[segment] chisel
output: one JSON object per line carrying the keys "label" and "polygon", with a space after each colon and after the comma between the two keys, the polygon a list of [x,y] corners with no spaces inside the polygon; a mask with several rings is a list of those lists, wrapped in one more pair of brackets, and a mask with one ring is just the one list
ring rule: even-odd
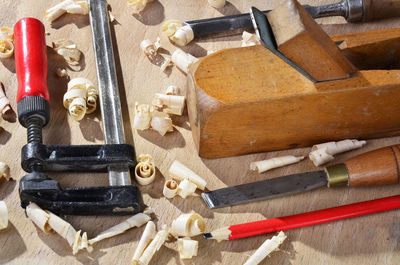
{"label": "chisel", "polygon": [[217,208],[246,203],[283,196],[286,195],[299,193],[323,187],[332,187],[347,186],[351,187],[394,184],[399,182],[400,170],[399,164],[400,160],[400,144],[395,146],[387,147],[368,152],[345,161],[344,163],[326,167],[324,170],[295,174],[241,185],[225,188],[203,193],[202,196],[209,208]]}
{"label": "chisel", "polygon": [[[349,22],[355,22],[370,21],[385,18],[394,17],[400,14],[400,0],[343,0],[337,3],[321,6],[316,6],[304,5],[304,7],[310,14],[313,18],[317,18],[335,16],[342,16]],[[184,22],[192,28],[195,38],[210,35],[226,35],[252,28],[252,23],[249,13],[243,14],[190,21]],[[269,11],[269,10],[263,11],[266,15]]]}

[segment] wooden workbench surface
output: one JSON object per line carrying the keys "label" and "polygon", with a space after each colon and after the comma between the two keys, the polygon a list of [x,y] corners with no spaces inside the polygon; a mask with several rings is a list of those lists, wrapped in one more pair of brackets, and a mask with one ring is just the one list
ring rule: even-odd
{"label": "wooden workbench surface", "polygon": [[[138,44],[144,39],[156,39],[163,21],[170,19],[188,20],[247,12],[251,4],[265,10],[272,8],[280,1],[266,0],[243,1],[230,0],[224,9],[218,11],[207,5],[207,0],[154,0],[141,15],[134,15],[127,7],[125,0],[109,0],[117,21],[114,25],[117,42],[115,49],[127,143],[135,144],[137,154],[148,153],[153,156],[158,169],[156,182],[141,189],[145,203],[153,208],[157,217],[155,221],[159,228],[163,224],[169,224],[180,214],[194,210],[206,218],[208,231],[227,225],[304,212],[398,194],[398,186],[352,189],[323,189],[293,196],[245,205],[213,210],[209,210],[200,197],[166,199],[162,195],[163,177],[173,160],[178,159],[207,180],[209,190],[288,174],[316,169],[309,160],[260,175],[249,171],[249,162],[284,154],[307,155],[310,149],[299,149],[229,158],[209,160],[198,157],[192,140],[186,110],[183,117],[174,117],[175,131],[162,137],[158,133],[150,131],[137,132],[132,128],[134,102],[150,103],[154,93],[161,91],[171,84],[185,89],[186,81],[184,74],[175,68],[163,73],[143,55]],[[26,217],[18,196],[18,180],[25,175],[20,166],[20,149],[26,142],[26,130],[12,116],[9,122],[5,121],[0,125],[4,128],[0,133],[0,160],[9,163],[14,181],[0,181],[0,200],[5,200],[9,209],[9,228],[0,232],[0,264],[129,264],[144,227],[133,229],[122,235],[97,243],[91,253],[82,251],[75,257],[65,241],[55,234],[45,234],[34,226]],[[273,254],[261,264],[400,264],[400,211],[392,211],[384,213],[295,230],[286,232],[288,237],[280,251]],[[84,56],[79,66],[69,67],[68,72],[71,77],[86,77],[97,83],[89,20],[88,16],[65,15],[51,25],[44,21],[44,11],[60,0],[27,1],[2,0],[0,14],[1,26],[12,27],[18,19],[25,17],[36,17],[44,22],[49,33],[46,43],[61,39],[72,39],[83,52]],[[44,131],[44,142],[48,144],[98,144],[103,142],[102,125],[99,111],[80,122],[73,121],[62,106],[62,97],[66,90],[67,80],[55,77],[55,69],[68,66],[49,48],[49,86],[51,97],[51,121]],[[229,242],[206,241],[199,237],[199,255],[183,264],[242,264],[271,234]],[[345,25],[343,19],[331,18],[322,20],[324,27],[330,34],[400,26],[400,18],[360,25]],[[127,218],[125,217],[67,217],[74,227],[88,232],[89,238]],[[207,51],[240,46],[240,35],[222,38],[201,40],[191,44],[183,49],[198,57],[205,56]],[[63,187],[107,185],[107,174],[90,174],[50,173]],[[17,85],[13,58],[0,61],[0,78],[15,110]],[[337,163],[349,157],[369,150],[400,142],[400,137],[368,141],[366,148],[337,156]],[[181,264],[177,252],[169,245],[157,252],[151,264]],[[301,2],[315,5],[333,2],[328,0],[310,1]],[[165,49],[171,54],[176,47],[164,41]]]}

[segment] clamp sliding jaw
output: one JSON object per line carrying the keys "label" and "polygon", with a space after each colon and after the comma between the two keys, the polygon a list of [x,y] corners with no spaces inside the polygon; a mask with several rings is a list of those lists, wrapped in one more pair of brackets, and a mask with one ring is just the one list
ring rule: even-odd
{"label": "clamp sliding jaw", "polygon": [[[115,215],[134,214],[141,211],[143,207],[140,192],[136,186],[131,185],[129,169],[136,166],[134,147],[124,143],[124,137],[119,96],[109,24],[106,0],[90,0],[90,15],[97,68],[100,101],[105,137],[105,145],[84,145],[80,146],[58,145],[48,145],[42,144],[42,129],[50,120],[49,93],[47,87],[47,60],[44,25],[39,21],[33,18],[26,18],[19,21],[15,26],[15,51],[16,69],[18,80],[18,115],[20,123],[27,129],[29,143],[22,148],[22,168],[29,174],[21,179],[19,190],[22,208],[25,208],[31,201],[43,208],[61,215]],[[53,180],[43,173],[47,171],[108,172],[110,186],[94,187],[61,188],[57,180]]]}

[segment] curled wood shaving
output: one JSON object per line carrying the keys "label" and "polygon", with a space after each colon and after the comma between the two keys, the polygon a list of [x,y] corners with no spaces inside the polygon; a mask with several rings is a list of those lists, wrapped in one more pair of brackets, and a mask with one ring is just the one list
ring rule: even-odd
{"label": "curled wood shaving", "polygon": [[141,265],[148,265],[150,262],[156,251],[158,251],[164,243],[168,237],[169,233],[169,228],[165,226],[164,226],[155,236],[148,246],[144,251],[140,258],[138,263]]}
{"label": "curled wood shaving", "polygon": [[68,90],[64,96],[64,107],[68,109],[70,116],[77,121],[82,120],[86,113],[89,114],[93,112],[96,108],[97,104],[97,99],[98,91],[94,86],[92,82],[85,78],[73,78],[68,84]]}
{"label": "curled wood shaving", "polygon": [[255,34],[252,34],[246,31],[245,30],[242,34],[242,41],[241,46],[244,47],[253,46],[258,44],[259,43],[257,38]]}
{"label": "curled wood shaving", "polygon": [[330,142],[322,144],[314,145],[309,155],[310,160],[311,159],[315,166],[319,166],[334,160],[334,155],[363,147],[366,143],[366,141],[350,140],[344,140],[337,142]]}
{"label": "curled wood shaving", "polygon": [[148,3],[152,2],[152,0],[128,0],[127,2],[128,6],[132,8],[133,9],[135,13],[139,13],[139,12],[143,11]]}
{"label": "curled wood shaving", "polygon": [[52,22],[62,16],[63,14],[67,13],[74,14],[87,15],[89,12],[89,6],[87,0],[64,0],[58,4],[53,7],[50,8],[45,11],[45,15],[46,19],[48,22]]}
{"label": "curled wood shaving", "polygon": [[254,170],[258,170],[258,173],[262,173],[271,169],[281,167],[299,162],[305,158],[304,156],[299,157],[291,156],[283,156],[281,157],[272,158],[270,159],[261,161],[253,162],[250,165],[250,169],[256,171]]}
{"label": "curled wood shaving", "polygon": [[79,97],[72,99],[70,106],[69,104],[69,106],[68,110],[70,115],[73,119],[78,121],[83,119],[84,115],[85,117],[87,107],[85,98]]}
{"label": "curled wood shaving", "polygon": [[26,208],[26,213],[29,219],[44,232],[47,233],[53,233],[54,231],[50,226],[48,222],[49,218],[49,214],[45,211],[40,208],[39,206],[34,203],[30,203]]}
{"label": "curled wood shaving", "polygon": [[169,37],[172,42],[180,46],[184,46],[191,42],[194,38],[194,33],[192,29],[189,25],[185,25],[185,26],[178,28],[175,33],[171,36]]}
{"label": "curled wood shaving", "polygon": [[81,237],[81,231],[77,231],[67,222],[61,218],[54,214],[49,211],[45,211],[35,204],[32,203],[26,207],[26,212],[29,218],[43,231],[47,233],[54,231],[66,240],[72,249],[74,255],[80,250],[88,247],[87,235],[85,231]]}
{"label": "curled wood shaving", "polygon": [[141,185],[148,185],[154,181],[155,177],[155,169],[153,161],[152,163],[152,158],[150,154],[143,155],[142,153],[137,159],[138,164],[136,165],[135,170],[135,178],[137,182]]}
{"label": "curled wood shaving", "polygon": [[0,162],[0,179],[4,177],[7,181],[11,179],[10,170],[9,166],[5,163],[4,162]]}
{"label": "curled wood shaving", "polygon": [[146,226],[136,249],[132,258],[131,263],[135,265],[139,264],[139,260],[146,248],[155,237],[156,233],[156,227],[154,223],[155,222],[149,221]]}
{"label": "curled wood shaving", "polygon": [[149,129],[151,124],[152,113],[154,110],[154,108],[147,104],[140,104],[140,106],[138,102],[135,102],[135,114],[133,127],[138,130],[142,130]]}
{"label": "curled wood shaving", "polygon": [[11,28],[5,27],[1,27],[0,30],[0,58],[8,58],[12,56],[14,52],[13,35],[13,31]]}
{"label": "curled wood shaving", "polygon": [[70,62],[74,63],[79,62],[81,56],[81,52],[77,47],[77,45],[73,42],[69,40],[60,40],[52,43],[52,47],[57,53],[65,58],[67,62]]}
{"label": "curled wood shaving", "polygon": [[0,201],[0,230],[7,228],[8,224],[8,211],[6,203],[4,201]]}
{"label": "curled wood shaving", "polygon": [[179,95],[180,93],[180,89],[176,86],[170,85],[172,86],[168,86],[165,92],[166,95]]}
{"label": "curled wood shaving", "polygon": [[89,114],[93,113],[96,109],[97,105],[98,91],[96,87],[90,82],[86,84],[87,99],[86,103],[87,107],[86,113]]}
{"label": "curled wood shaving", "polygon": [[95,238],[89,240],[88,242],[92,245],[101,240],[115,236],[120,234],[131,228],[136,227],[140,227],[152,219],[149,215],[142,213],[138,213],[121,223],[117,225],[112,227],[96,236]]}
{"label": "curled wood shaving", "polygon": [[204,190],[206,186],[207,182],[202,178],[191,170],[178,161],[176,159],[172,164],[169,169],[169,174],[171,178],[181,181],[187,179],[191,182],[195,184],[199,189]]}
{"label": "curled wood shaving", "polygon": [[198,214],[193,211],[191,213],[185,214],[180,215],[178,218],[173,221],[171,228],[171,234],[177,237],[180,236],[186,237],[190,237],[198,235],[205,232],[205,223],[203,218]]}
{"label": "curled wood shaving", "polygon": [[272,239],[270,239],[266,240],[252,256],[248,259],[244,265],[255,265],[259,264],[262,260],[273,252],[277,250],[278,250],[279,246],[283,243],[286,238],[286,236],[282,231],[276,236],[272,237]]}
{"label": "curled wood shaving", "polygon": [[198,252],[198,241],[194,240],[191,240],[190,238],[184,237],[186,238],[179,238],[178,241],[178,249],[180,257],[180,259],[190,259],[194,256],[197,256]]}
{"label": "curled wood shaving", "polygon": [[194,33],[192,29],[189,25],[184,25],[181,21],[177,20],[170,20],[168,21],[167,21],[163,24],[161,29],[163,34],[164,34],[174,43],[180,46],[184,46],[191,42],[194,38]]}
{"label": "curled wood shaving", "polygon": [[184,96],[174,95],[166,95],[158,93],[156,93],[152,103],[155,106],[160,110],[161,110],[165,113],[178,115],[182,115],[185,105],[185,98]]}
{"label": "curled wood shaving", "polygon": [[177,20],[168,20],[163,24],[161,29],[162,31],[162,33],[166,34],[168,37],[173,36],[177,30],[179,28],[183,27],[183,25],[181,21]]}
{"label": "curled wood shaving", "polygon": [[155,110],[152,114],[151,123],[151,128],[156,131],[160,133],[163,137],[167,132],[172,132],[173,130],[172,121],[168,114],[162,112],[156,111]]}
{"label": "curled wood shaving", "polygon": [[141,50],[145,53],[145,55],[149,56],[151,57],[156,55],[157,53],[157,51],[160,47],[160,38],[157,38],[156,42],[154,44],[152,41],[148,40],[147,39],[142,41],[140,45]]}
{"label": "curled wood shaving", "polygon": [[192,65],[198,61],[198,59],[190,54],[187,53],[179,49],[173,53],[171,58],[173,63],[181,70],[187,74],[191,66]]}
{"label": "curled wood shaving", "polygon": [[187,179],[182,180],[178,186],[177,194],[183,198],[184,199],[189,196],[193,195],[195,192],[197,188],[197,186],[193,183]]}
{"label": "curled wood shaving", "polygon": [[3,40],[0,40],[0,58],[9,58],[13,55],[14,51],[14,46],[13,42],[10,41],[5,39],[1,39]]}
{"label": "curled wood shaving", "polygon": [[163,195],[167,198],[171,199],[172,198],[176,195],[178,190],[178,186],[177,182],[171,179],[170,179],[165,182],[163,190]]}

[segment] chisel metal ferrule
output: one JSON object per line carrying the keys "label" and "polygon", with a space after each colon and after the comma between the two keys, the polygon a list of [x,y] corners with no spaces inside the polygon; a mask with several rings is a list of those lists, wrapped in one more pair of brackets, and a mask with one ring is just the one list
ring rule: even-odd
{"label": "chisel metal ferrule", "polygon": [[328,187],[335,187],[344,186],[348,185],[349,178],[348,171],[345,165],[346,164],[339,164],[327,167],[326,168],[326,173],[328,181]]}

